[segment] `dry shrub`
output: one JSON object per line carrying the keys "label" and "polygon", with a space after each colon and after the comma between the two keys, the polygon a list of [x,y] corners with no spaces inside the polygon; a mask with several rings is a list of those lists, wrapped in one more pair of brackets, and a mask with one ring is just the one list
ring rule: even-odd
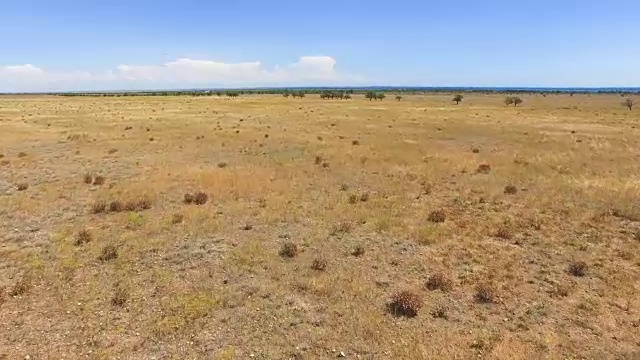
{"label": "dry shrub", "polygon": [[437,305],[431,312],[431,314],[433,318],[439,318],[447,320],[449,319],[447,312],[447,308],[446,307],[442,305]]}
{"label": "dry shrub", "polygon": [[[95,176],[93,180],[93,185],[99,186],[104,184],[106,179],[105,178],[104,176],[98,175],[99,176]],[[86,182],[86,177],[85,180]]]}
{"label": "dry shrub", "polygon": [[297,256],[298,252],[298,248],[296,244],[291,242],[288,242],[283,244],[279,252],[280,256],[290,258]]}
{"label": "dry shrub", "polygon": [[30,277],[26,276],[23,276],[17,281],[9,292],[9,296],[14,297],[23,295],[28,291],[31,286],[31,281]]}
{"label": "dry shrub", "polygon": [[219,162],[217,166],[220,168],[224,168],[227,167],[228,164],[227,163],[223,161],[224,162]]}
{"label": "dry shrub", "polygon": [[19,158],[23,158],[27,156],[27,153],[25,152],[19,152],[18,155]]}
{"label": "dry shrub", "polygon": [[452,280],[447,277],[443,272],[438,272],[429,276],[427,280],[425,285],[427,289],[432,291],[439,290],[445,292],[450,291],[453,285]]}
{"label": "dry shrub", "polygon": [[194,204],[199,205],[203,205],[207,203],[208,199],[208,195],[205,193],[201,191],[197,192],[196,192],[193,197],[194,201],[193,200]]}
{"label": "dry shrub", "polygon": [[190,193],[185,193],[184,196],[184,203],[187,204],[192,204],[194,201],[194,195]]}
{"label": "dry shrub", "polygon": [[112,149],[108,150],[108,154],[113,154],[117,152],[118,152],[118,150],[114,148],[110,148]]}
{"label": "dry shrub", "polygon": [[107,207],[106,201],[98,200],[92,206],[91,212],[94,214],[98,214],[103,213],[106,211]]}
{"label": "dry shrub", "polygon": [[476,154],[480,152],[480,149],[478,148],[472,148],[472,153],[475,153]]}
{"label": "dry shrub", "polygon": [[417,316],[418,312],[422,307],[423,304],[422,299],[417,293],[407,290],[401,291],[393,295],[389,304],[389,311],[395,315],[398,316],[414,317]]}
{"label": "dry shrub", "polygon": [[88,174],[85,174],[83,179],[84,183],[89,185],[92,184],[93,180],[92,175],[87,173]]}
{"label": "dry shrub", "polygon": [[118,252],[116,247],[112,245],[106,245],[102,250],[100,256],[97,258],[102,261],[108,261],[116,259],[118,256]]}
{"label": "dry shrub", "polygon": [[339,223],[334,225],[333,225],[330,231],[330,235],[334,236],[344,234],[351,232],[353,228],[353,224],[351,222],[347,221],[343,221]]}
{"label": "dry shrub", "polygon": [[172,217],[171,222],[173,224],[180,224],[183,222],[184,218],[184,217],[182,214],[178,213],[174,213]]}
{"label": "dry shrub", "polygon": [[588,265],[585,262],[581,261],[575,261],[571,263],[570,263],[567,270],[569,274],[570,274],[577,277],[582,277],[586,275],[588,269]]}
{"label": "dry shrub", "polygon": [[127,289],[123,287],[119,282],[115,284],[114,289],[114,293],[111,299],[111,303],[113,306],[120,307],[124,306],[129,297],[129,293]]}
{"label": "dry shrub", "polygon": [[118,200],[113,200],[115,201],[111,201],[109,205],[109,211],[112,212],[120,212],[124,211],[125,207],[123,203],[122,202]]}
{"label": "dry shrub", "polygon": [[348,200],[349,203],[352,204],[356,204],[358,201],[358,196],[355,194],[350,194]]}
{"label": "dry shrub", "polygon": [[313,270],[320,271],[324,271],[326,268],[328,263],[325,257],[318,257],[313,260],[311,267]]}
{"label": "dry shrub", "polygon": [[358,140],[352,140],[352,145],[355,145],[353,146],[358,145],[360,144]]}
{"label": "dry shrub", "polygon": [[30,186],[26,183],[21,183],[17,185],[17,190],[20,191],[24,191],[28,189],[29,187]]}
{"label": "dry shrub", "polygon": [[320,165],[323,161],[323,157],[320,155],[316,155],[314,161],[314,162],[316,165]]}
{"label": "dry shrub", "polygon": [[494,236],[501,239],[505,240],[509,240],[513,238],[513,232],[508,227],[504,226],[498,228],[495,233]]}
{"label": "dry shrub", "polygon": [[506,185],[504,189],[504,194],[511,195],[515,194],[518,192],[517,188],[513,185]]}
{"label": "dry shrub", "polygon": [[130,212],[147,210],[151,208],[152,206],[151,200],[145,197],[142,197],[135,200],[128,201],[124,206],[123,209]]}
{"label": "dry shrub", "polygon": [[430,222],[437,223],[441,223],[445,222],[446,218],[446,213],[442,210],[436,210],[434,211],[433,211],[429,214],[428,219]]}
{"label": "dry shrub", "polygon": [[370,196],[368,192],[366,192],[361,194],[359,200],[362,202],[366,202],[368,201]]}
{"label": "dry shrub", "polygon": [[482,164],[480,165],[479,165],[476,171],[476,173],[481,174],[489,174],[491,171],[491,166],[488,164]]}
{"label": "dry shrub", "polygon": [[92,238],[91,234],[87,229],[83,229],[77,233],[75,240],[74,245],[78,246],[91,242]]}
{"label": "dry shrub", "polygon": [[486,283],[482,283],[477,286],[475,290],[474,300],[478,303],[482,303],[486,304],[495,302],[496,296],[496,292],[495,288],[491,285]]}

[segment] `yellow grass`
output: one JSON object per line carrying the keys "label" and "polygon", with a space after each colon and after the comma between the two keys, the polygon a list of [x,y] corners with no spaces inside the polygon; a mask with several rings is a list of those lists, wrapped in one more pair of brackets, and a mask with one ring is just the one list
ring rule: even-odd
{"label": "yellow grass", "polygon": [[[472,94],[455,106],[450,95],[405,96],[402,101],[368,102],[359,94],[353,100],[285,99],[279,96],[246,96],[235,99],[172,97],[72,98],[40,96],[0,96],[0,358],[123,358],[316,359],[335,358],[342,352],[349,358],[378,359],[490,358],[509,359],[554,358],[632,358],[640,353],[640,116],[620,105],[622,98],[612,95],[525,95],[522,107],[504,107],[501,95]],[[414,318],[395,317],[386,306],[393,293],[411,289],[424,300],[424,306]],[[144,197],[152,201],[152,209],[91,214],[95,201],[131,201]],[[428,291],[425,280],[438,271],[453,280],[451,291]],[[488,305],[473,301],[477,284],[494,285],[498,299]],[[210,195],[205,205],[183,204],[184,194],[200,191]],[[586,276],[574,277],[566,270],[574,260],[588,264]],[[294,242],[300,253],[291,259],[278,255],[283,243]],[[117,246],[118,257],[107,261],[97,259],[107,244]],[[105,185],[85,185],[84,174],[105,176]],[[126,301],[119,307],[112,302],[116,288],[125,289]],[[429,222],[429,213],[443,209],[447,219],[442,223]],[[78,231],[89,230],[92,241],[75,246]],[[325,271],[311,269],[314,258],[327,259]],[[475,173],[481,163],[492,167],[488,174]],[[505,194],[506,185],[516,186],[516,194]],[[365,250],[360,256],[351,255],[359,245]],[[496,237],[501,228],[512,237]],[[27,190],[17,191],[19,183],[28,183]],[[439,308],[446,317],[431,316]]]}

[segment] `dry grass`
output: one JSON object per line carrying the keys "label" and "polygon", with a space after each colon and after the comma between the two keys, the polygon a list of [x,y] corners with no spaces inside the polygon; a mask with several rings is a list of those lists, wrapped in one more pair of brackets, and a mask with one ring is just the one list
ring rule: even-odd
{"label": "dry grass", "polygon": [[[619,95],[520,95],[525,103],[507,108],[499,95],[467,94],[460,105],[451,103],[452,94],[406,96],[400,101],[369,102],[356,94],[352,100],[286,99],[281,96],[201,97],[94,97],[0,96],[0,263],[0,289],[5,289],[0,311],[0,358],[130,359],[187,358],[328,359],[343,351],[351,359],[414,359],[633,358],[640,335],[640,181],[640,127],[637,110],[621,108]],[[405,286],[425,304],[412,318],[390,316],[386,311],[392,293]],[[284,243],[295,244],[295,257],[279,256]],[[569,265],[579,260],[588,265],[580,278]],[[105,177],[103,186],[92,186],[97,175]],[[19,183],[30,185],[26,191],[16,191]]]}
{"label": "dry grass", "polygon": [[418,315],[419,310],[423,307],[423,301],[420,295],[414,292],[406,290],[394,294],[392,297],[388,307],[390,312],[395,315],[398,316],[414,317]]}

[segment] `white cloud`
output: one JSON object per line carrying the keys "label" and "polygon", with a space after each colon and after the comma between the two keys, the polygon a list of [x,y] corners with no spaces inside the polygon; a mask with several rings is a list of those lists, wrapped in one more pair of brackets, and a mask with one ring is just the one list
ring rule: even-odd
{"label": "white cloud", "polygon": [[336,60],[328,56],[304,56],[294,63],[284,67],[277,66],[269,69],[260,62],[227,63],[208,60],[198,60],[182,58],[159,65],[120,65],[115,69],[98,73],[82,72],[61,72],[49,71],[30,64],[11,66],[0,66],[0,91],[11,92],[34,91],[122,89],[149,89],[203,87],[282,86],[307,85],[338,85],[359,82],[358,78],[341,73],[336,70]]}

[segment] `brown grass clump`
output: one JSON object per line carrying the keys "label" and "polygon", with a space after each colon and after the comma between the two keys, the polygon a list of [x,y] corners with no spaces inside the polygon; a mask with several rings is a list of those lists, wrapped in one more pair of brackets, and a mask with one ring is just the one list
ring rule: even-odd
{"label": "brown grass clump", "polygon": [[84,230],[79,231],[75,239],[74,245],[78,246],[91,242],[92,238],[91,233],[86,229],[82,229]]}
{"label": "brown grass clump", "polygon": [[314,162],[316,165],[320,165],[323,161],[323,157],[320,155],[316,155],[314,161]]}
{"label": "brown grass clump", "polygon": [[480,165],[479,165],[476,171],[476,173],[481,174],[489,174],[491,171],[491,166],[488,164],[482,164]]}
{"label": "brown grass clump", "polygon": [[358,196],[355,194],[350,194],[348,200],[349,203],[352,204],[356,204],[358,201]]}
{"label": "brown grass clump", "polygon": [[370,196],[368,192],[366,192],[361,194],[359,200],[362,202],[366,202],[368,201]]}
{"label": "brown grass clump", "polygon": [[582,277],[586,275],[588,269],[588,265],[585,262],[581,261],[577,261],[570,263],[567,270],[569,274],[570,274],[577,277]]}
{"label": "brown grass clump", "polygon": [[93,180],[92,175],[87,173],[88,174],[85,174],[83,179],[84,183],[89,185],[92,184]]}
{"label": "brown grass clump", "polygon": [[441,223],[445,222],[446,218],[446,213],[442,210],[435,210],[430,213],[428,217],[428,221],[435,223]]}
{"label": "brown grass clump", "polygon": [[518,192],[517,188],[513,185],[506,185],[504,189],[504,194],[511,195],[515,194]]}
{"label": "brown grass clump", "polygon": [[447,313],[447,309],[445,306],[439,305],[438,304],[431,312],[431,314],[433,318],[438,318],[448,320],[449,318]]}
{"label": "brown grass clump", "polygon": [[113,154],[117,152],[118,152],[118,150],[114,148],[112,148],[108,150],[108,154]]}
{"label": "brown grass clump", "polygon": [[118,256],[118,252],[116,247],[112,245],[106,245],[102,250],[100,255],[98,259],[105,262],[108,261],[116,259]]}
{"label": "brown grass clump", "polygon": [[505,226],[501,226],[503,227],[498,228],[495,233],[494,236],[501,239],[505,240],[509,240],[513,238],[513,234],[511,230],[507,227]]}
{"label": "brown grass clump", "polygon": [[184,221],[184,217],[183,214],[178,213],[174,213],[172,216],[171,223],[174,224],[180,224]]}
{"label": "brown grass clump", "polygon": [[422,307],[423,303],[422,299],[417,293],[407,290],[405,290],[394,294],[388,306],[390,312],[396,316],[400,316],[413,317],[417,316],[418,312]]}
{"label": "brown grass clump", "polygon": [[348,221],[343,221],[339,223],[334,225],[333,225],[330,231],[330,235],[334,236],[348,233],[352,231],[353,227],[353,223],[352,223]]}
{"label": "brown grass clump", "polygon": [[203,205],[207,203],[208,199],[208,195],[202,191],[198,191],[198,192],[192,194],[187,192],[184,196],[184,203],[187,204]]}
{"label": "brown grass clump", "polygon": [[31,286],[31,282],[29,277],[28,276],[24,276],[17,281],[9,292],[9,296],[14,297],[23,295],[28,291]]}
{"label": "brown grass clump", "polygon": [[122,202],[118,200],[113,200],[115,201],[111,201],[109,205],[109,211],[112,212],[120,212],[124,211],[125,207],[123,203]]}
{"label": "brown grass clump", "polygon": [[147,210],[151,208],[152,204],[150,200],[149,199],[145,197],[141,197],[141,198],[134,200],[128,201],[124,206],[124,210],[130,212]]}
{"label": "brown grass clump", "polygon": [[217,168],[223,168],[227,167],[228,164],[226,162],[222,161],[223,162],[219,162],[217,166],[219,167]]}
{"label": "brown grass clump", "polygon": [[92,206],[91,212],[94,214],[98,214],[103,213],[106,211],[107,207],[106,201],[98,200]]}
{"label": "brown grass clump", "polygon": [[280,256],[290,258],[297,256],[298,252],[298,248],[296,244],[291,242],[288,242],[283,244],[279,252]]}
{"label": "brown grass clump", "polygon": [[634,236],[635,240],[640,241],[640,230],[638,230],[635,234]]}
{"label": "brown grass clump", "polygon": [[360,144],[358,140],[352,140],[352,145],[353,145],[355,146]]}
{"label": "brown grass clump", "polygon": [[194,201],[194,195],[190,193],[185,193],[184,196],[184,200],[183,200],[185,204],[192,204]]}
{"label": "brown grass clump", "polygon": [[18,155],[19,158],[23,158],[27,156],[27,153],[25,152],[19,152]]}
{"label": "brown grass clump", "polygon": [[318,257],[313,260],[311,267],[313,270],[320,271],[324,271],[326,268],[328,263],[325,257]]}
{"label": "brown grass clump", "polygon": [[17,185],[17,190],[20,191],[24,191],[28,189],[29,187],[30,186],[26,183],[21,183]]}
{"label": "brown grass clump", "polygon": [[111,299],[111,304],[116,307],[121,307],[125,304],[129,297],[129,293],[128,290],[119,283],[115,283],[117,284],[114,287],[114,293]]}
{"label": "brown grass clump", "polygon": [[[93,181],[93,185],[99,186],[104,184],[106,179],[105,178],[104,176],[98,175],[94,177]],[[86,179],[85,180],[86,182]]]}
{"label": "brown grass clump", "polygon": [[486,283],[482,283],[476,287],[476,291],[474,295],[474,299],[477,303],[481,303],[486,304],[495,302],[496,292],[495,288],[491,285]]}
{"label": "brown grass clump", "polygon": [[472,153],[476,154],[479,153],[480,153],[480,149],[478,148],[472,148]]}
{"label": "brown grass clump", "polygon": [[439,290],[445,292],[450,291],[453,285],[452,280],[447,277],[443,272],[438,272],[431,275],[427,280],[425,285],[427,289],[432,291]]}

